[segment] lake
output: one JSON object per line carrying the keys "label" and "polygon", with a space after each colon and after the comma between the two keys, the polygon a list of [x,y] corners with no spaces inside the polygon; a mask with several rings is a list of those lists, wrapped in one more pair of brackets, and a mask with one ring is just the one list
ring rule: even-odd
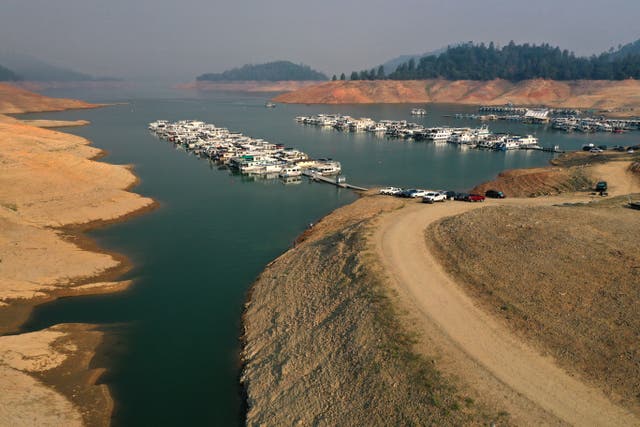
{"label": "lake", "polygon": [[[532,151],[494,152],[459,148],[448,144],[390,140],[363,133],[345,133],[297,124],[294,117],[319,113],[339,113],[378,119],[403,119],[431,125],[480,126],[478,122],[442,117],[453,113],[476,111],[471,107],[428,105],[425,118],[413,118],[408,114],[415,105],[350,105],[334,106],[280,105],[270,110],[263,106],[269,95],[195,93],[172,91],[56,91],[46,94],[106,102],[123,101],[127,103],[94,110],[25,115],[31,118],[90,119],[90,126],[62,130],[89,138],[95,146],[109,152],[103,161],[119,164],[133,164],[141,181],[134,191],[159,201],[160,207],[151,213],[89,233],[103,248],[123,253],[133,261],[134,267],[124,278],[135,280],[132,289],[118,294],[61,299],[38,307],[24,329],[35,330],[59,323],[78,322],[99,324],[110,333],[95,362],[110,369],[102,379],[111,388],[116,404],[113,425],[234,425],[242,423],[238,356],[241,313],[248,288],[266,264],[290,247],[293,239],[309,225],[336,208],[356,200],[354,192],[308,181],[295,185],[285,185],[278,180],[253,180],[234,175],[152,136],[146,124],[157,119],[197,119],[306,151],[311,157],[329,157],[339,160],[350,183],[362,186],[397,186],[466,190],[506,169],[546,165],[553,154]],[[573,135],[518,123],[494,122],[488,124],[493,131],[536,135],[544,146],[560,145],[563,149],[575,149],[586,143],[631,145],[632,135]]]}

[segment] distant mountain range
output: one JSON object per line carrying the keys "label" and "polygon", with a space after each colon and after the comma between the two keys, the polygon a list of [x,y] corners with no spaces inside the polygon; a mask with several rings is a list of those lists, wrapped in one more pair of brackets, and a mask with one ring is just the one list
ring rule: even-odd
{"label": "distant mountain range", "polygon": [[312,69],[308,66],[303,64],[296,64],[289,61],[276,61],[257,65],[249,64],[219,73],[207,73],[197,77],[197,81],[310,81],[308,80],[321,81],[328,80],[328,77],[322,73]]}
{"label": "distant mountain range", "polygon": [[59,67],[45,62],[39,59],[27,55],[11,52],[0,52],[0,63],[18,75],[20,80],[43,82],[57,81],[55,82],[100,81],[114,81],[119,79],[104,77],[97,77],[62,67]]}

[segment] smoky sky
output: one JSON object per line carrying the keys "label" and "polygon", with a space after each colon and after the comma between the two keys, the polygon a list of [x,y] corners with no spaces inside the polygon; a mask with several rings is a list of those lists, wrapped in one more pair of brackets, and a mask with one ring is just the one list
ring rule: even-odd
{"label": "smoky sky", "polygon": [[505,0],[356,0],[328,0],[316,1],[294,0],[237,1],[195,0],[0,0],[0,49],[28,54],[54,64],[97,75],[138,79],[142,78],[188,80],[203,72],[218,72],[234,66],[283,59],[305,63],[330,75],[373,67],[397,55],[422,53],[461,41],[494,41],[503,45],[510,41],[539,43],[546,42],[587,56],[640,38],[640,0],[591,1],[587,0],[539,0],[535,1]]}

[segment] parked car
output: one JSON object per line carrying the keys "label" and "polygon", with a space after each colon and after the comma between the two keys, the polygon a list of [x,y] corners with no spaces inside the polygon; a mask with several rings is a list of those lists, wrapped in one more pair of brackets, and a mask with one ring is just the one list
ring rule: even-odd
{"label": "parked car", "polygon": [[601,153],[605,150],[600,149],[602,148],[594,147],[589,150],[590,153]]}
{"label": "parked car", "polygon": [[607,182],[605,181],[598,181],[595,187],[595,191],[600,192],[602,192],[607,191],[608,187]]}
{"label": "parked car", "polygon": [[396,195],[403,191],[401,188],[395,187],[386,187],[379,190],[379,194],[386,195]]}
{"label": "parked car", "polygon": [[470,202],[484,202],[485,198],[486,197],[479,194],[469,194],[468,198],[466,199]]}
{"label": "parked car", "polygon": [[407,189],[405,190],[404,190],[399,193],[398,194],[399,197],[408,198],[413,197],[413,194],[417,192],[419,190],[415,189]]}
{"label": "parked car", "polygon": [[422,189],[418,189],[409,197],[416,198],[423,197],[430,191]]}
{"label": "parked car", "polygon": [[492,190],[487,190],[485,193],[485,197],[492,198],[505,198],[505,196],[503,192],[501,191],[490,189]]}
{"label": "parked car", "polygon": [[467,193],[456,193],[454,197],[454,200],[461,201],[467,201],[469,196],[469,194]]}
{"label": "parked car", "polygon": [[445,191],[444,193],[448,201],[449,200],[454,200],[455,198],[456,192],[452,191]]}
{"label": "parked car", "polygon": [[422,202],[425,203],[444,202],[446,199],[446,195],[439,192],[427,192],[422,198]]}

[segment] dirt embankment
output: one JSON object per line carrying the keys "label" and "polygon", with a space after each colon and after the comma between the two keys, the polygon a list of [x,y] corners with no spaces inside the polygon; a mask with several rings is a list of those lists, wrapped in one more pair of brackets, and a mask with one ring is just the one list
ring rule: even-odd
{"label": "dirt embankment", "polygon": [[640,82],[634,80],[616,81],[556,81],[536,79],[514,83],[503,80],[481,81],[416,80],[412,81],[342,81],[321,83],[278,96],[273,100],[284,103],[336,104],[381,103],[449,103],[499,105],[510,103],[521,105],[546,105],[552,107],[564,107],[606,110],[627,109],[630,114],[638,113],[632,109],[640,107]]}
{"label": "dirt embankment", "polygon": [[490,189],[501,191],[508,197],[535,197],[545,195],[552,195],[569,192],[578,191],[587,191],[593,188],[593,181],[585,172],[583,168],[574,168],[568,169],[556,167],[549,167],[547,168],[538,168],[509,170],[500,173],[497,178],[491,181],[483,183],[475,187],[471,191],[472,193],[483,194]]}
{"label": "dirt embankment", "polygon": [[289,92],[299,90],[319,83],[316,81],[248,81],[226,82],[216,82],[196,81],[187,83],[176,85],[176,89],[206,91],[221,91],[238,92],[261,93]]}
{"label": "dirt embankment", "polygon": [[83,101],[63,98],[53,98],[45,96],[5,83],[0,83],[0,114],[16,114],[32,112],[59,111],[70,109],[85,109],[102,107],[102,105],[88,103]]}
{"label": "dirt embankment", "polygon": [[[90,160],[102,154],[100,150],[91,147],[86,139],[25,124],[18,120],[0,115],[0,335],[15,332],[28,316],[34,305],[62,296],[115,292],[129,286],[130,281],[116,281],[117,276],[129,266],[122,256],[99,251],[92,242],[76,233],[87,226],[113,221],[154,206],[152,200],[127,191],[137,181],[128,166],[111,165]],[[86,325],[59,325],[34,333],[0,337],[0,425],[108,425],[112,408],[111,399],[105,385],[94,385],[101,371],[87,368],[103,334]],[[10,113],[96,107],[80,101],[52,99],[0,84],[0,113]]]}
{"label": "dirt embankment", "polygon": [[640,407],[640,350],[638,346],[640,326],[640,257],[637,250],[640,215],[624,206],[626,197],[586,205],[533,207],[503,206],[479,209],[460,215],[443,219],[428,229],[427,242],[442,264],[458,283],[492,312],[530,342],[535,342],[542,352],[550,352],[563,368],[593,382],[613,400],[638,411]]}
{"label": "dirt embankment", "polygon": [[243,317],[244,337],[242,382],[246,391],[248,407],[247,425],[460,425],[487,424],[492,421],[506,422],[505,416],[490,412],[471,398],[457,390],[451,378],[444,377],[436,367],[437,352],[434,348],[430,358],[419,356],[412,350],[417,337],[391,302],[393,297],[383,283],[384,275],[378,268],[375,257],[366,247],[370,221],[380,213],[401,207],[404,203],[396,198],[364,197],[351,205],[337,210],[321,221],[305,234],[302,242],[270,264],[255,283]]}
{"label": "dirt embankment", "polygon": [[[609,192],[615,191],[618,195],[636,191],[634,187],[638,183],[633,174],[638,174],[640,169],[638,161],[640,154],[633,154],[613,152],[608,152],[596,154],[580,151],[563,154],[550,162],[555,165],[551,167],[510,170],[502,172],[493,180],[478,185],[469,191],[473,193],[483,194],[490,189],[502,191],[508,197],[533,197],[555,195],[574,192],[587,192],[592,191],[596,182],[602,180],[611,174],[613,179]],[[628,173],[617,165],[628,165]]]}

